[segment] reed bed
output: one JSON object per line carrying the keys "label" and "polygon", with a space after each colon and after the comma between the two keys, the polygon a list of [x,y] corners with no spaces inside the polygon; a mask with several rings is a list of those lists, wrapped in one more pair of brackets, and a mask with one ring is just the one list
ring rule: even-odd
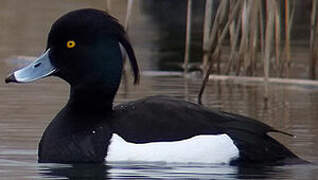
{"label": "reed bed", "polygon": [[[211,74],[217,74],[241,76],[262,76],[264,79],[264,98],[268,99],[269,83],[269,78],[289,78],[292,66],[292,62],[291,53],[292,49],[291,44],[291,31],[293,27],[294,17],[296,4],[296,0],[268,0],[264,1],[258,0],[205,0],[205,11],[203,27],[202,58],[201,68],[204,76],[198,99],[201,104],[201,97]],[[312,0],[311,19],[310,28],[310,38],[308,47],[310,48],[310,58],[308,59],[309,79],[316,79],[317,75],[316,70],[318,55],[318,10],[317,12],[318,4],[317,0]],[[189,70],[190,52],[191,42],[192,0],[187,0],[186,33],[185,52],[183,68],[186,75]],[[128,29],[134,0],[127,0],[127,13],[124,25],[126,30]],[[106,0],[106,8],[109,12],[111,8],[111,0]],[[263,69],[262,73],[259,69]]]}
{"label": "reed bed", "polygon": [[[202,69],[204,76],[198,99],[200,104],[203,92],[211,73],[228,75],[263,76],[265,89],[264,98],[267,99],[269,86],[268,81],[270,77],[288,78],[292,67],[291,54],[291,32],[293,25],[296,1],[294,0],[268,0],[264,1],[258,0],[206,0],[205,5],[205,13],[203,31],[203,50]],[[312,80],[316,78],[316,69],[318,54],[318,24],[317,11],[318,5],[317,0],[312,0],[311,30],[310,43],[311,57],[309,60],[309,76]],[[258,68],[263,66],[263,72],[259,74]],[[225,49],[230,49],[227,52],[221,51]]]}
{"label": "reed bed", "polygon": [[[204,23],[203,56],[202,69],[208,69],[208,65],[207,61],[212,62],[216,68],[216,73],[230,74],[234,72],[237,75],[255,75],[256,66],[260,63],[265,66],[267,61],[262,61],[263,57],[267,54],[270,61],[269,65],[273,67],[276,76],[281,77],[288,77],[288,71],[285,67],[289,67],[291,62],[290,47],[290,33],[292,28],[295,0],[286,0],[282,1],[274,0],[263,1],[257,0],[244,0],[240,1],[232,0],[217,0],[218,3],[213,3],[214,0],[206,0],[206,10]],[[224,68],[220,69],[220,63],[219,59],[213,60],[212,55],[219,52],[225,46],[230,48],[230,54]],[[286,34],[283,43],[281,39],[282,33]],[[213,14],[211,9],[216,9],[215,16],[213,20]],[[230,43],[224,43],[226,39]],[[217,8],[212,6],[217,4]]]}

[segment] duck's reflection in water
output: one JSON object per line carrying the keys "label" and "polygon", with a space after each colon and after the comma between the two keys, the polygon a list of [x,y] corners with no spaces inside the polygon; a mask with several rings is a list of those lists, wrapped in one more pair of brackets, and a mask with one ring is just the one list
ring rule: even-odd
{"label": "duck's reflection in water", "polygon": [[54,179],[66,178],[70,180],[88,179],[93,180],[101,180],[108,179],[108,173],[109,166],[106,165],[102,163],[100,164],[95,164],[91,163],[93,164],[41,164],[39,169],[39,173],[43,178]]}
{"label": "duck's reflection in water", "polygon": [[72,180],[85,179],[101,180],[106,179],[161,179],[182,179],[186,178],[195,179],[262,179],[271,178],[275,179],[279,173],[277,171],[283,169],[275,166],[256,166],[252,165],[236,166],[232,166],[223,164],[219,165],[207,164],[191,164],[147,163],[125,162],[116,163],[100,164],[71,164],[67,165],[61,164],[40,164],[39,173],[43,178],[54,179],[62,179],[64,178]]}

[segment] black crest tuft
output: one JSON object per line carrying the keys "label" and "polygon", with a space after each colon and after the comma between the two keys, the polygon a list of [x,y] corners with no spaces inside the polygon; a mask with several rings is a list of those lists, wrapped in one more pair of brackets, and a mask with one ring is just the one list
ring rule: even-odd
{"label": "black crest tuft", "polygon": [[113,29],[117,31],[115,33],[118,39],[121,44],[125,49],[130,61],[130,64],[133,71],[134,77],[134,84],[138,84],[140,79],[140,73],[138,64],[134,51],[126,33],[122,25],[120,24],[119,23],[117,19],[104,12],[104,13],[106,16],[108,21],[110,21],[116,28]]}
{"label": "black crest tuft", "polygon": [[[49,35],[49,40],[48,44],[53,43],[49,41],[55,41],[57,35],[64,35],[75,30],[79,32],[83,31],[83,34],[96,34],[97,32],[115,37],[125,49],[129,58],[131,67],[133,71],[134,77],[134,84],[138,84],[140,78],[140,74],[138,65],[136,57],[134,51],[126,33],[122,25],[118,21],[118,20],[107,13],[107,12],[99,10],[86,8],[88,9],[82,9],[73,11],[68,13],[56,21],[53,25],[51,31]],[[50,34],[54,34],[54,38],[50,38]]]}

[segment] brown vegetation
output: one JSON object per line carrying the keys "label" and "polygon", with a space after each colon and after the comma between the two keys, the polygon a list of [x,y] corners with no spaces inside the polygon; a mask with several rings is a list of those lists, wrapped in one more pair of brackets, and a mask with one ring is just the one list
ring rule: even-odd
{"label": "brown vegetation", "polygon": [[[291,48],[290,37],[295,9],[295,0],[270,0],[264,1],[256,0],[244,0],[240,1],[232,0],[222,0],[217,3],[213,3],[213,0],[206,0],[206,8],[204,24],[204,36],[202,68],[205,76],[202,85],[199,97],[199,102],[202,94],[211,73],[214,72],[218,74],[256,76],[256,67],[263,66],[263,71],[265,90],[265,99],[268,98],[268,81],[270,74],[275,77],[289,77],[291,65]],[[318,48],[317,0],[312,0],[311,40],[310,38],[311,57],[309,67],[310,79],[316,79],[316,63],[318,56],[317,48]],[[230,52],[228,58],[222,59],[223,63],[223,67],[221,69],[221,55],[224,48],[229,48]],[[216,9],[214,20],[211,11]],[[224,41],[224,37],[227,37],[228,43]]]}

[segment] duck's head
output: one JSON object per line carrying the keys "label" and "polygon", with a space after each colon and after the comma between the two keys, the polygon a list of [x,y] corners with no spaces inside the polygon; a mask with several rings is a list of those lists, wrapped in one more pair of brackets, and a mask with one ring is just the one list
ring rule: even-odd
{"label": "duck's head", "polygon": [[139,79],[139,70],[134,52],[128,40],[125,32],[122,26],[112,17],[103,11],[91,9],[83,9],[70,12],[57,20],[52,26],[48,36],[47,47],[45,52],[31,64],[13,73],[6,78],[6,82],[13,82],[20,83],[29,82],[52,75],[57,76],[65,80],[73,86],[77,86],[83,84],[88,84],[92,85],[101,83],[117,90],[121,77],[123,61],[120,44],[124,47],[130,60],[134,75],[134,82],[137,83]]}

